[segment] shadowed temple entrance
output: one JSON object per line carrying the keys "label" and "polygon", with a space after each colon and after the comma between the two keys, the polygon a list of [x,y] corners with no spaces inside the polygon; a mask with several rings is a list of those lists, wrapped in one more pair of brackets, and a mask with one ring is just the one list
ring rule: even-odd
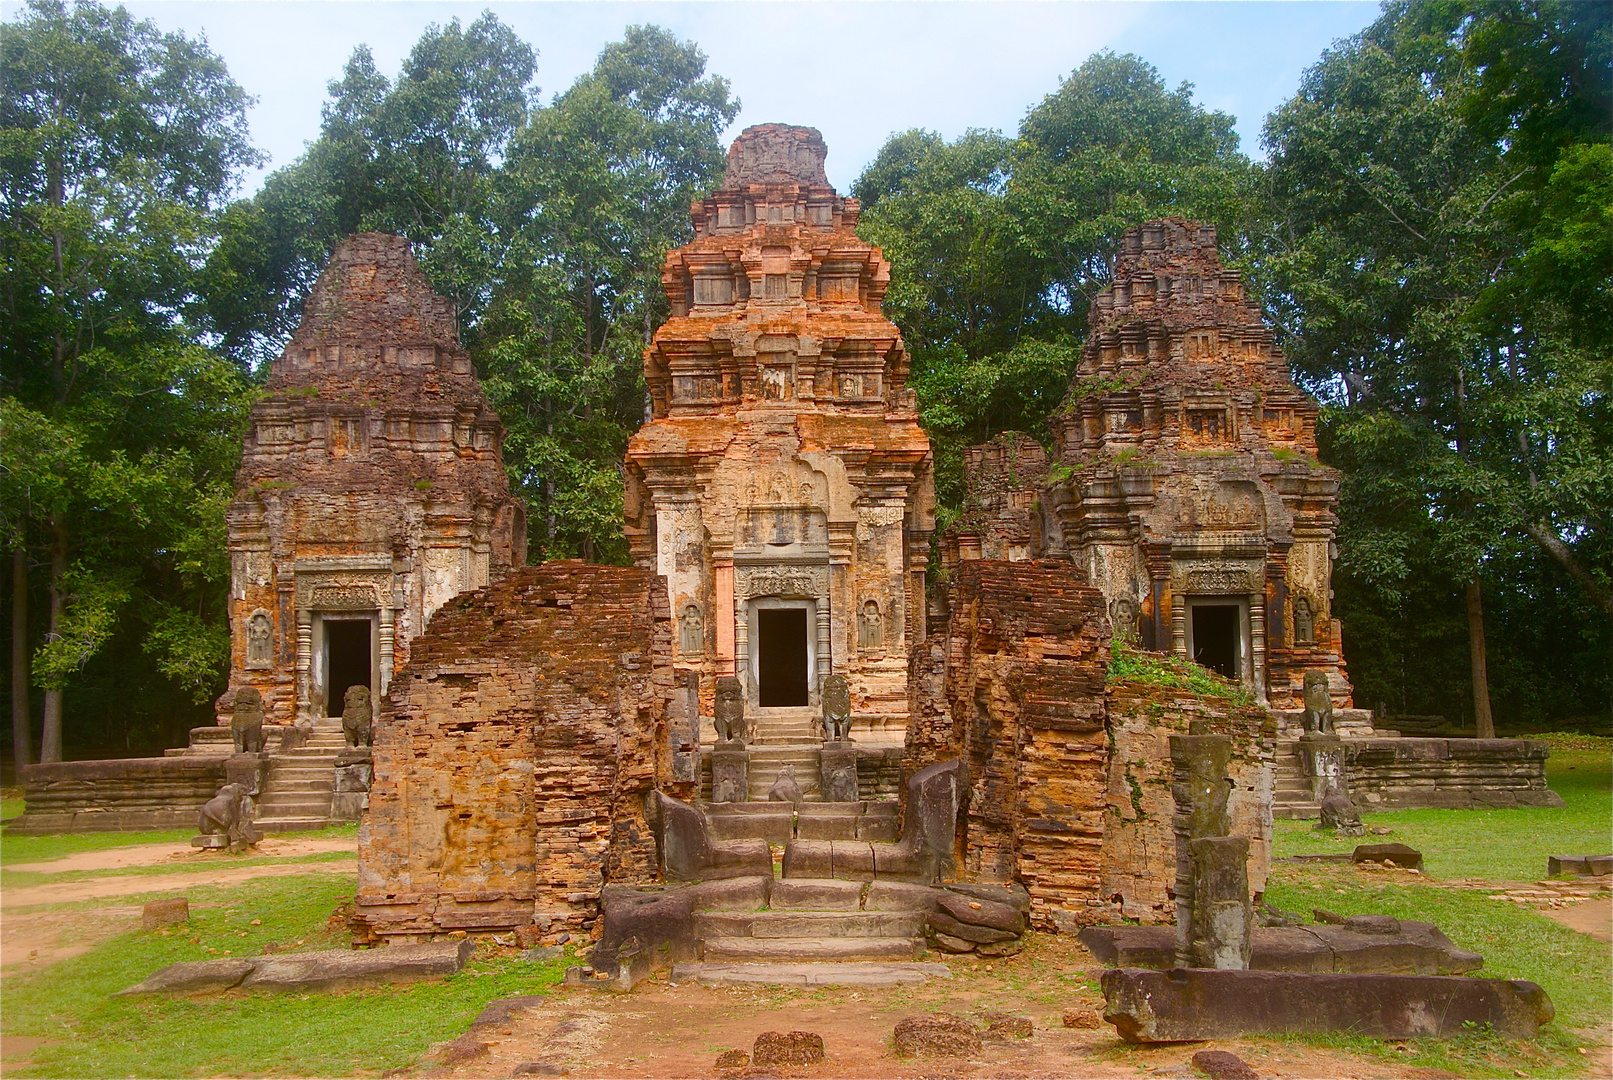
{"label": "shadowed temple entrance", "polygon": [[327,655],[327,694],[326,716],[341,717],[347,688],[354,685],[370,687],[372,670],[371,651],[371,620],[336,620],[326,619],[324,623]]}
{"label": "shadowed temple entrance", "polygon": [[802,607],[758,611],[758,702],[761,707],[795,707],[809,705],[807,650],[807,610]]}

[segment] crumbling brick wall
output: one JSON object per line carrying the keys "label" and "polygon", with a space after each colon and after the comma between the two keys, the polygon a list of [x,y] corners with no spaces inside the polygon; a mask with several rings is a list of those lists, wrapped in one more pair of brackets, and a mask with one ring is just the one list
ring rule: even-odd
{"label": "crumbling brick wall", "polygon": [[1172,734],[1213,734],[1230,736],[1232,743],[1230,812],[1233,835],[1250,839],[1248,871],[1251,891],[1262,892],[1269,873],[1272,813],[1273,758],[1277,731],[1275,718],[1266,709],[1184,689],[1140,682],[1111,683],[1107,694],[1112,756],[1109,770],[1100,893],[1111,906],[1111,916],[1151,923],[1170,923],[1175,917],[1176,839],[1171,820],[1176,808],[1171,791],[1173,772],[1168,743]]}
{"label": "crumbling brick wall", "polygon": [[[912,706],[907,765],[915,767],[962,753],[969,770],[967,805],[960,823],[959,864],[962,875],[979,880],[1020,880],[1032,894],[1032,921],[1045,930],[1100,902],[1099,882],[1108,756],[1103,688],[1108,658],[1108,632],[1100,596],[1069,562],[1011,562],[980,560],[961,564],[955,580],[949,627],[941,641],[920,645],[913,661]],[[934,706],[938,679],[951,722]]]}
{"label": "crumbling brick wall", "polygon": [[603,884],[652,882],[658,874],[654,837],[645,817],[645,797],[652,788],[671,779],[665,728],[672,690],[671,627],[664,584],[646,571],[565,561],[518,570],[503,581],[452,600],[437,612],[386,700],[376,727],[374,780],[359,846],[359,916],[381,937],[427,936],[455,930],[492,931],[527,925],[537,916],[580,930],[591,928]]}

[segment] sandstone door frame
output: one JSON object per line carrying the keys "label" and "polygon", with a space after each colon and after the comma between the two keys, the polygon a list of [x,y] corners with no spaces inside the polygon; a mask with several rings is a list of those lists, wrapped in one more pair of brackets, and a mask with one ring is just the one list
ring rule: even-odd
{"label": "sandstone door frame", "polygon": [[803,645],[805,651],[808,698],[808,707],[815,707],[819,702],[819,692],[822,678],[829,673],[827,663],[820,663],[813,627],[827,621],[828,611],[827,601],[811,598],[785,598],[774,596],[757,596],[744,599],[739,614],[745,633],[742,639],[747,645],[742,661],[743,665],[747,708],[763,717],[790,711],[802,706],[766,707],[760,706],[760,641],[759,612],[766,610],[801,610],[805,612],[806,629]]}
{"label": "sandstone door frame", "polygon": [[[382,618],[379,609],[365,610],[318,610],[311,612],[311,653],[307,672],[308,700],[303,703],[309,717],[314,723],[330,722],[340,717],[340,702],[332,702],[329,697],[330,642],[326,624],[330,622],[369,622],[369,687],[373,701],[378,700],[384,690],[381,684],[382,658]],[[335,715],[329,715],[333,705],[337,708]]]}
{"label": "sandstone door frame", "polygon": [[[1194,637],[1194,610],[1198,608],[1223,607],[1237,607],[1237,615],[1234,624],[1238,632],[1237,653],[1239,681],[1252,690],[1256,690],[1255,651],[1250,598],[1246,596],[1230,595],[1202,594],[1185,596],[1185,656],[1190,660],[1194,659],[1196,652]],[[1259,696],[1264,697],[1263,688],[1259,688]]]}

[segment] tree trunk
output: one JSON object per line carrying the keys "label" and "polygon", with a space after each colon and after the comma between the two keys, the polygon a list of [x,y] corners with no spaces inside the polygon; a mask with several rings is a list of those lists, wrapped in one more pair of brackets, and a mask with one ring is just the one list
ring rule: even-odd
{"label": "tree trunk", "polygon": [[1613,620],[1613,597],[1575,557],[1572,551],[1548,525],[1543,523],[1530,523],[1525,526],[1527,532],[1540,546],[1579,585],[1594,604]]}
{"label": "tree trunk", "polygon": [[1496,738],[1488,688],[1486,650],[1484,632],[1481,587],[1479,579],[1476,575],[1467,582],[1466,593],[1470,646],[1472,681],[1476,721],[1476,737],[1481,738]]}
{"label": "tree trunk", "polygon": [[[65,578],[67,571],[67,532],[62,516],[59,512],[52,515],[51,565],[49,587],[49,615],[47,639],[53,642],[59,640],[65,613]],[[64,691],[60,688],[47,688],[45,692],[41,734],[40,763],[50,763],[62,761],[62,723]]]}
{"label": "tree trunk", "polygon": [[11,675],[13,743],[16,774],[20,781],[21,769],[32,761],[31,738],[30,695],[27,630],[27,607],[28,587],[26,550],[20,542],[13,552],[11,632],[12,638]]}

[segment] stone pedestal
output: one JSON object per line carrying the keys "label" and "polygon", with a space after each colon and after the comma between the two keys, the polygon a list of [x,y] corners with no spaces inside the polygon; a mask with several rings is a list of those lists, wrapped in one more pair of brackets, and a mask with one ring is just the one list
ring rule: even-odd
{"label": "stone pedestal", "polygon": [[1176,963],[1183,968],[1247,969],[1250,960],[1253,917],[1247,871],[1248,837],[1231,837],[1228,804],[1231,788],[1229,773],[1231,739],[1223,735],[1191,734],[1169,738],[1174,775],[1175,827],[1177,850],[1176,908]]}
{"label": "stone pedestal", "polygon": [[256,798],[262,794],[263,786],[267,773],[267,760],[265,756],[257,753],[237,753],[228,758],[225,765],[226,784],[239,784],[245,793]]}
{"label": "stone pedestal", "polygon": [[367,747],[343,749],[336,758],[330,818],[334,820],[359,820],[367,806],[373,770],[371,749]]}
{"label": "stone pedestal", "polygon": [[821,750],[820,769],[822,800],[826,802],[845,803],[856,802],[858,798],[857,750],[852,743],[844,741],[824,743]]}
{"label": "stone pedestal", "polygon": [[1297,754],[1302,772],[1310,781],[1312,801],[1319,802],[1326,796],[1330,788],[1336,787],[1343,792],[1348,789],[1344,773],[1344,752],[1341,737],[1330,732],[1308,731],[1298,739]]}
{"label": "stone pedestal", "polygon": [[712,803],[749,801],[749,782],[748,775],[749,755],[744,743],[738,740],[717,742],[712,755]]}
{"label": "stone pedestal", "polygon": [[1190,968],[1248,969],[1252,952],[1253,912],[1247,874],[1248,838],[1227,836],[1191,840],[1189,844],[1194,886],[1193,904],[1187,938]]}
{"label": "stone pedestal", "polygon": [[227,836],[219,834],[204,834],[192,837],[190,844],[194,847],[206,850],[220,850],[229,848],[230,841]]}

